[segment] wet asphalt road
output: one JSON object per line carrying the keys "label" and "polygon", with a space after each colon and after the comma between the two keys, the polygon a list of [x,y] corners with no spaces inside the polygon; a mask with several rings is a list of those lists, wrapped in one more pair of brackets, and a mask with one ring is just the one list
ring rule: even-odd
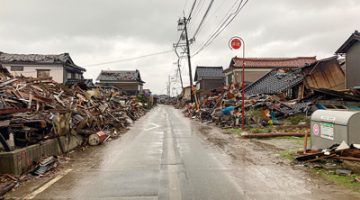
{"label": "wet asphalt road", "polygon": [[[252,164],[247,164],[243,166],[234,166],[229,157],[200,138],[197,127],[188,119],[184,117],[179,111],[167,106],[158,106],[140,120],[123,136],[94,151],[89,155],[78,158],[77,162],[68,169],[66,173],[50,186],[45,188],[40,193],[30,196],[35,199],[172,199],[198,199],[209,200],[214,199],[218,200],[227,199],[336,199],[340,197],[348,198],[341,193],[315,195],[316,191],[313,187],[305,187],[306,183],[304,175],[282,175],[278,177],[272,169],[266,166],[256,166]],[[281,169],[280,173],[287,173]]]}

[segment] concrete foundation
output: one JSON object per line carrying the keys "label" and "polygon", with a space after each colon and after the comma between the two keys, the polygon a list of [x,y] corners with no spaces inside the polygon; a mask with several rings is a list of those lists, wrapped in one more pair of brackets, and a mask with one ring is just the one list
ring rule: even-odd
{"label": "concrete foundation", "polygon": [[56,155],[60,155],[64,153],[68,152],[75,148],[81,144],[83,139],[81,136],[75,135],[77,136],[65,136],[59,137],[62,145],[62,150],[59,145],[58,139],[50,139],[40,143],[23,148],[19,149],[9,152],[0,152],[0,174],[12,174],[19,175],[27,172],[32,169],[35,163],[39,162],[40,160],[49,156]]}

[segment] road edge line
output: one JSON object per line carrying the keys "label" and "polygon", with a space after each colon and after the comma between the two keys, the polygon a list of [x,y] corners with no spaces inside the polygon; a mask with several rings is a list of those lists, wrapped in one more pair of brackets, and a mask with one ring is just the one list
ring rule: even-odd
{"label": "road edge line", "polygon": [[25,196],[24,199],[32,199],[36,197],[36,196],[44,191],[52,185],[58,181],[70,172],[72,171],[72,169],[68,169],[66,170],[62,173],[57,176],[46,183],[39,188],[34,191],[31,193]]}

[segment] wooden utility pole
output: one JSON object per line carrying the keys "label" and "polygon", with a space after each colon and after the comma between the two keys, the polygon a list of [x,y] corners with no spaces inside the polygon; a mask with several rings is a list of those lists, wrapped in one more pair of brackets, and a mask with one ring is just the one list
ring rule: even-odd
{"label": "wooden utility pole", "polygon": [[194,94],[192,89],[193,85],[192,75],[191,58],[190,49],[190,45],[188,37],[187,24],[188,22],[186,18],[185,17],[183,18],[184,22],[184,27],[186,43],[187,53],[188,62],[189,72],[190,83],[191,91],[191,102],[194,102]]}

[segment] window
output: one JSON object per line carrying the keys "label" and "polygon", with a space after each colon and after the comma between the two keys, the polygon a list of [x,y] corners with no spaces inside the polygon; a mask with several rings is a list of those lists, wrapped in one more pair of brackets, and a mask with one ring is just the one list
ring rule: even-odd
{"label": "window", "polygon": [[67,72],[67,79],[72,79],[73,77],[72,78],[72,73],[71,72]]}
{"label": "window", "polygon": [[37,78],[49,78],[50,76],[50,70],[48,69],[38,69],[37,72]]}
{"label": "window", "polygon": [[24,71],[24,67],[22,66],[11,66],[10,70],[13,71]]}

